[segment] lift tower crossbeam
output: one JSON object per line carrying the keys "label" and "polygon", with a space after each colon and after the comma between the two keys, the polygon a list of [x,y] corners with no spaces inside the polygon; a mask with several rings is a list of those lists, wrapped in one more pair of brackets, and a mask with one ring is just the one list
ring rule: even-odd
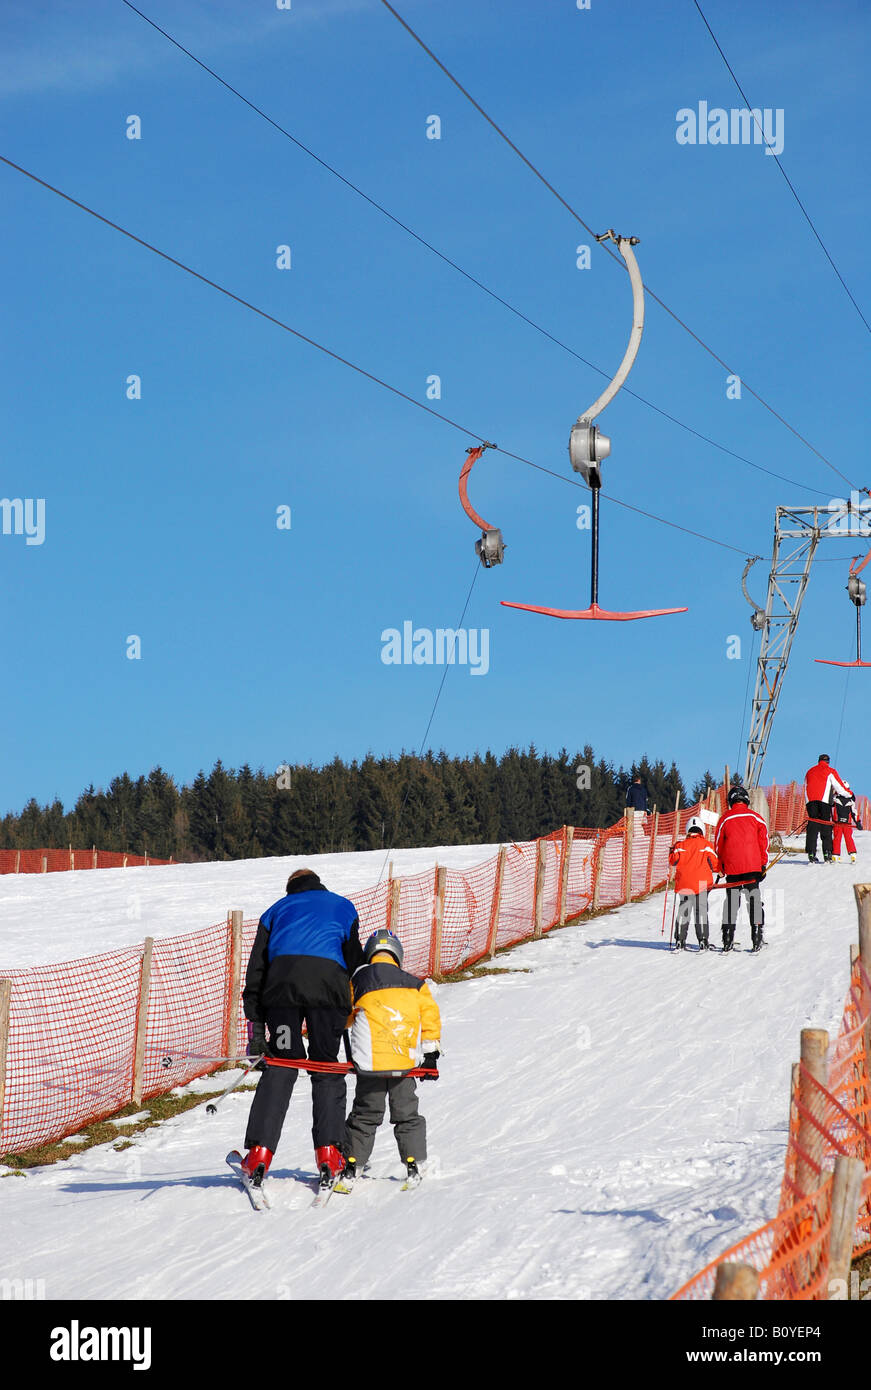
{"label": "lift tower crossbeam", "polygon": [[820,540],[871,535],[868,510],[859,511],[851,498],[841,506],[780,507],[776,508],[773,552],[764,617],[758,622],[762,635],[753,700],[744,777],[745,787],[759,786],[765,755],[816,548]]}

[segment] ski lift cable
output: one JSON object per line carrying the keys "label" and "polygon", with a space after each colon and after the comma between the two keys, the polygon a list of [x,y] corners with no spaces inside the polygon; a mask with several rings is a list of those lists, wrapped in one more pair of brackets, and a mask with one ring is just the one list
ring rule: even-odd
{"label": "ski lift cable", "polygon": [[845,711],[849,686],[850,676],[850,669],[845,670],[845,678],[843,698],[834,758],[837,765],[844,721]]}
{"label": "ski lift cable", "polygon": [[[746,723],[749,693],[750,676],[753,670],[756,639],[758,629],[754,623],[751,644],[751,651],[748,663],[747,680],[745,684],[745,691],[742,709],[742,719],[739,740],[739,747],[735,764],[736,768],[740,763],[741,751],[744,741],[744,730]],[[748,560],[748,566],[752,562]],[[744,581],[742,576],[742,586]]]}
{"label": "ski lift cable", "polygon": [[[129,0],[121,0],[125,5],[234,96],[333,176],[435,256],[548,340],[599,375],[607,379],[609,373],[579,353],[478,278],[404,222],[289,131]],[[630,388],[625,387],[626,394],[699,440],[754,469],[774,478],[825,496],[823,491],[764,467],[706,435]]]}
{"label": "ski lift cable", "polygon": [[[385,7],[453,84],[529,169],[544,185],[577,222],[592,236],[596,235],[577,211],[522,151],[435,54],[388,0],[380,0]],[[870,492],[869,488],[859,488],[833,463],[792,425],[751,386],[743,375],[738,373],[673,310],[645,283],[645,292],[682,328],[730,375],[739,375],[744,389],[783,425],[823,463],[857,491]],[[605,246],[605,251],[616,264],[623,266],[621,258]]]}
{"label": "ski lift cable", "polygon": [[[442,675],[430,713],[424,734],[415,756],[419,759],[423,754],[444,688],[449,668],[454,663],[453,659],[458,632],[462,629],[479,572],[479,566],[476,565],[460,618],[454,631],[450,653],[445,661]],[[398,834],[405,808],[411,792],[411,782],[410,780],[392,828],[392,842],[388,847],[375,888],[379,886],[389,859],[395,847],[395,840]]]}
{"label": "ski lift cable", "polygon": [[[483,436],[420,401],[247,300],[125,228],[11,160],[0,153],[0,163],[4,164],[149,251],[250,311],[412,405],[457,430],[485,441]],[[609,495],[604,500],[664,525],[740,555],[747,554],[741,548],[691,529]],[[565,484],[587,491],[585,485],[522,456],[497,446],[492,446],[502,455],[553,477]]]}
{"label": "ski lift cable", "polygon": [[707,18],[698,0],[692,0],[722,60],[745,104],[745,108],[750,111],[766,146],[766,152],[774,157],[777,166],[814,236],[866,329],[871,333],[871,325],[859,305],[835,262],[783,165],[779,156],[766,139],[756,109],[752,107]]}

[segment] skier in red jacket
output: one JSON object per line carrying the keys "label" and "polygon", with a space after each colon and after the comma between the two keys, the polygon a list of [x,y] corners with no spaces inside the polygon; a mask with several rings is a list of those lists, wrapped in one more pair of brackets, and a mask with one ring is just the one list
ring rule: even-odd
{"label": "skier in red jacket", "polygon": [[746,893],[751,926],[752,948],[755,953],[763,944],[764,909],[759,885],[766,875],[768,860],[768,831],[764,819],[750,808],[748,792],[742,787],[736,786],[730,789],[728,796],[728,809],[721,818],[716,831],[715,848],[728,884],[740,882],[743,886],[727,887],[722,924],[723,952],[733,950],[736,920],[742,895]]}
{"label": "skier in red jacket", "polygon": [[829,755],[821,754],[817,764],[806,772],[804,787],[808,818],[806,834],[806,852],[810,863],[817,863],[816,853],[818,836],[822,842],[823,860],[831,864],[833,857],[833,832],[831,824],[834,797],[838,794],[850,795],[847,785],[830,765]]}

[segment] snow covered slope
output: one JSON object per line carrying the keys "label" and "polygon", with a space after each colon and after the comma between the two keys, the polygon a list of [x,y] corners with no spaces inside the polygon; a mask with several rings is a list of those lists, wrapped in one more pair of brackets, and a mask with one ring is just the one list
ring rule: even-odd
{"label": "snow covered slope", "polygon": [[[671,954],[661,933],[662,895],[560,931],[497,958],[506,973],[438,987],[446,1051],[439,1083],[419,1086],[430,1131],[430,1172],[419,1190],[403,1195],[391,1129],[379,1131],[371,1172],[353,1195],[312,1211],[309,1084],[299,1081],[271,1176],[272,1212],[254,1214],[223,1163],[224,1153],[242,1141],[249,1097],[233,1096],[213,1119],[201,1108],[137,1137],[125,1153],[103,1146],[59,1165],[0,1180],[1,1277],[44,1279],[47,1298],[372,1298],[663,1299],[712,1257],[774,1215],[777,1205],[786,1135],[790,1069],[803,1025],[837,1028],[848,981],[849,943],[857,937],[852,882],[871,879],[871,834],[864,834],[857,866],[817,866],[785,859],[765,881],[770,946],[759,955]],[[233,897],[253,914],[287,869],[265,876],[263,863],[141,870],[142,918],[122,940],[140,939],[156,894],[165,926],[169,904],[177,904],[176,931],[220,918]],[[27,908],[28,934],[76,912],[76,955],[105,946],[111,914],[100,896],[118,894],[109,870],[80,876],[45,876]],[[28,958],[12,917],[17,964]],[[345,886],[336,856],[329,886]],[[749,930],[742,916],[737,940],[749,947]],[[719,921],[723,893],[716,893],[712,921]],[[197,911],[194,888],[209,886]],[[465,862],[487,857],[479,846]]]}
{"label": "snow covered slope", "polygon": [[[277,857],[240,861],[0,876],[0,970],[73,959],[141,942],[147,936],[162,937],[191,932],[226,919],[227,910],[241,907],[246,917],[255,918],[282,895],[291,871],[311,866],[330,890],[345,894],[374,885],[387,874],[388,855],[382,850],[356,853]],[[438,863],[462,870],[496,855],[498,844],[443,848],[394,850],[390,854],[396,876],[416,874]]]}

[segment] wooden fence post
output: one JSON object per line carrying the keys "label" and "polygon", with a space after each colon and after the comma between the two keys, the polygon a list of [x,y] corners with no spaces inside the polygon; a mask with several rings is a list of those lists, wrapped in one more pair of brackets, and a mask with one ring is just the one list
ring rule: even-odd
{"label": "wooden fence post", "polygon": [[47,870],[47,855],[44,854],[42,857],[42,865],[41,872],[46,874]]}
{"label": "wooden fence post", "polygon": [[646,894],[650,894],[652,887],[652,877],[656,843],[657,838],[659,814],[656,806],[654,806],[650,833],[650,843],[648,853],[648,859],[645,886],[645,890]]}
{"label": "wooden fence post", "polygon": [[802,1197],[808,1196],[820,1186],[820,1172],[825,1149],[825,1139],[808,1114],[820,1123],[824,1120],[825,1102],[814,1082],[823,1087],[827,1086],[827,1052],[829,1044],[829,1036],[826,1030],[810,1028],[801,1030],[801,1068],[799,1072],[798,1093],[799,1104],[807,1114],[799,1114],[797,1143],[800,1151],[796,1166],[796,1184]]}
{"label": "wooden fence post", "polygon": [[12,985],[12,981],[7,979],[0,979],[0,1153],[4,1148],[4,1127],[3,1122],[5,1098],[8,1042],[10,1027],[10,1016]]}
{"label": "wooden fence post", "polygon": [[16,855],[15,870],[16,874],[20,872],[20,856],[21,852],[18,848]]}
{"label": "wooden fence post", "polygon": [[[234,1057],[238,1046],[239,1012],[241,988],[242,940],[243,910],[233,909],[228,914],[227,920],[228,940],[228,960],[227,997],[225,1015],[225,1034],[222,1044],[223,1056]],[[235,1062],[225,1062],[222,1067],[231,1069],[235,1066]]]}
{"label": "wooden fence post", "polygon": [[712,1301],[754,1301],[758,1298],[759,1284],[759,1276],[755,1268],[747,1264],[725,1262],[717,1266],[714,1290],[712,1294]]}
{"label": "wooden fence post", "polygon": [[623,829],[623,850],[624,878],[622,888],[622,901],[627,904],[631,899],[632,877],[632,849],[634,834],[634,808],[627,807],[624,814]]}
{"label": "wooden fence post", "polygon": [[535,877],[534,902],[533,939],[539,939],[542,934],[542,917],[543,895],[545,872],[545,864],[547,849],[547,841],[540,838],[537,842],[536,857],[536,872]]}
{"label": "wooden fence post", "polygon": [[839,1155],[835,1161],[832,1195],[832,1206],[830,1236],[828,1296],[833,1298],[832,1281],[843,1280],[846,1287],[850,1275],[856,1226],[865,1175],[864,1164],[861,1159]]}
{"label": "wooden fence post", "polygon": [[69,865],[70,870],[74,870],[75,867],[74,852],[70,843],[69,848],[69,858],[70,862]]}
{"label": "wooden fence post", "polygon": [[390,879],[389,888],[388,913],[387,925],[389,930],[398,935],[400,915],[400,902],[401,878]]}
{"label": "wooden fence post", "polygon": [[430,967],[428,973],[435,981],[441,978],[441,960],[442,934],[445,904],[446,882],[447,868],[436,865],[430,957]]}
{"label": "wooden fence post", "polygon": [[558,922],[560,926],[565,925],[566,913],[566,902],[570,863],[573,844],[574,826],[564,826],[563,851],[563,860],[561,866],[558,912]]}
{"label": "wooden fence post", "polygon": [[95,844],[92,848],[92,868],[95,869],[97,868],[98,859],[97,852]]}
{"label": "wooden fence post", "polygon": [[594,864],[591,911],[598,911],[600,883],[602,869],[604,842],[599,831],[593,852]]}
{"label": "wooden fence post", "polygon": [[144,942],[134,1050],[133,1077],[131,1100],[136,1106],[141,1103],[144,1075],[146,1038],[153,949],[154,940],[149,936]]}
{"label": "wooden fence post", "polygon": [[[871,884],[853,884],[858,914],[858,950],[859,958],[867,976],[871,981]],[[868,1085],[871,1090],[871,1018],[865,1023],[864,1034],[866,1065],[868,1072]]]}
{"label": "wooden fence post", "polygon": [[486,954],[491,961],[495,955],[498,932],[499,915],[504,874],[504,870],[507,853],[507,847],[501,846],[498,853],[497,863],[490,917]]}

